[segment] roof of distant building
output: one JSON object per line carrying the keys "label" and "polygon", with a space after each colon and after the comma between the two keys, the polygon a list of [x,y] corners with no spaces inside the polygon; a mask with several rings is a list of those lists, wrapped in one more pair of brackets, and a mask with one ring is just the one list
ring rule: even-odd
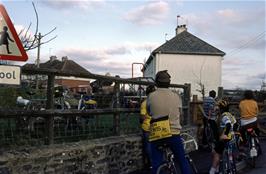
{"label": "roof of distant building", "polygon": [[169,54],[187,54],[192,55],[190,54],[199,55],[213,55],[224,56],[225,54],[224,52],[209,44],[195,36],[187,31],[184,31],[178,34],[170,40],[165,42],[165,43],[154,50],[151,54],[149,58],[146,63],[147,65],[152,59],[152,55],[155,55],[156,53]]}
{"label": "roof of distant building", "polygon": [[[44,63],[41,63],[39,67],[42,68],[47,69],[51,69],[58,70],[64,73],[82,74],[83,74],[91,73],[84,68],[72,60],[68,60],[68,59],[61,61],[57,59],[50,59],[50,60]],[[26,64],[22,67],[29,68],[35,68],[38,67],[34,64]]]}

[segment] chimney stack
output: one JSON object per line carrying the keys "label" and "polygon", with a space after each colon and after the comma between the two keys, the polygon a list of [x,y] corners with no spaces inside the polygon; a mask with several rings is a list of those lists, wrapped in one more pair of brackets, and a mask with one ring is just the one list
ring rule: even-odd
{"label": "chimney stack", "polygon": [[68,57],[67,56],[63,56],[62,58],[62,62],[66,61],[67,59],[68,61]]}
{"label": "chimney stack", "polygon": [[186,25],[179,25],[178,27],[177,25],[176,31],[176,35],[177,35],[184,31],[187,31],[187,29]]}
{"label": "chimney stack", "polygon": [[50,56],[50,60],[51,62],[57,59],[57,57],[55,56]]}

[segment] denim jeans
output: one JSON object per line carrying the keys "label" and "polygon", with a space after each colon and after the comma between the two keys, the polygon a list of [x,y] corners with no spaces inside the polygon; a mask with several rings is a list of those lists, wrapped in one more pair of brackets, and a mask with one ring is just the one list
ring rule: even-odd
{"label": "denim jeans", "polygon": [[[142,133],[143,131],[143,149],[145,154],[144,154],[148,161],[148,165],[151,165],[151,158],[152,160],[151,151],[151,143],[149,141],[149,132],[143,130]],[[147,166],[145,167],[149,167],[151,166]]]}

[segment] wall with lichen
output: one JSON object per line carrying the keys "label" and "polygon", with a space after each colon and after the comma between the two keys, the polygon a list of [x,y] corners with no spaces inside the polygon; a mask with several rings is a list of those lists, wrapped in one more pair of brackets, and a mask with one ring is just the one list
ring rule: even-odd
{"label": "wall with lichen", "polygon": [[[125,135],[113,137],[98,139],[66,144],[62,144],[46,146],[26,148],[22,148],[14,150],[0,150],[0,174],[49,174],[71,174],[75,173],[84,174],[127,174],[131,172],[138,171],[143,167],[142,148],[141,136],[137,134],[133,134],[131,135]],[[190,128],[189,129],[185,129],[185,131],[195,135],[195,130]],[[194,147],[186,146],[189,150]]]}

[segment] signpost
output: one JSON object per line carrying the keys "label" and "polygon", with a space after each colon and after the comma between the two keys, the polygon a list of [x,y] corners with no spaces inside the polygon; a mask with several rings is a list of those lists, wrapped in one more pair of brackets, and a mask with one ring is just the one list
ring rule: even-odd
{"label": "signpost", "polygon": [[4,65],[0,65],[0,84],[16,85],[20,85],[20,78],[21,70],[19,66],[12,66]]}
{"label": "signpost", "polygon": [[11,21],[3,5],[0,4],[0,60],[4,60],[23,61],[27,61],[28,57],[18,36],[12,22]]}
{"label": "signpost", "polygon": [[[2,4],[0,4],[0,60],[24,61],[27,61],[28,57],[18,36],[12,22],[11,21],[7,13],[7,12]],[[13,85],[20,85],[21,68],[18,66],[16,66],[0,65],[0,84]]]}

